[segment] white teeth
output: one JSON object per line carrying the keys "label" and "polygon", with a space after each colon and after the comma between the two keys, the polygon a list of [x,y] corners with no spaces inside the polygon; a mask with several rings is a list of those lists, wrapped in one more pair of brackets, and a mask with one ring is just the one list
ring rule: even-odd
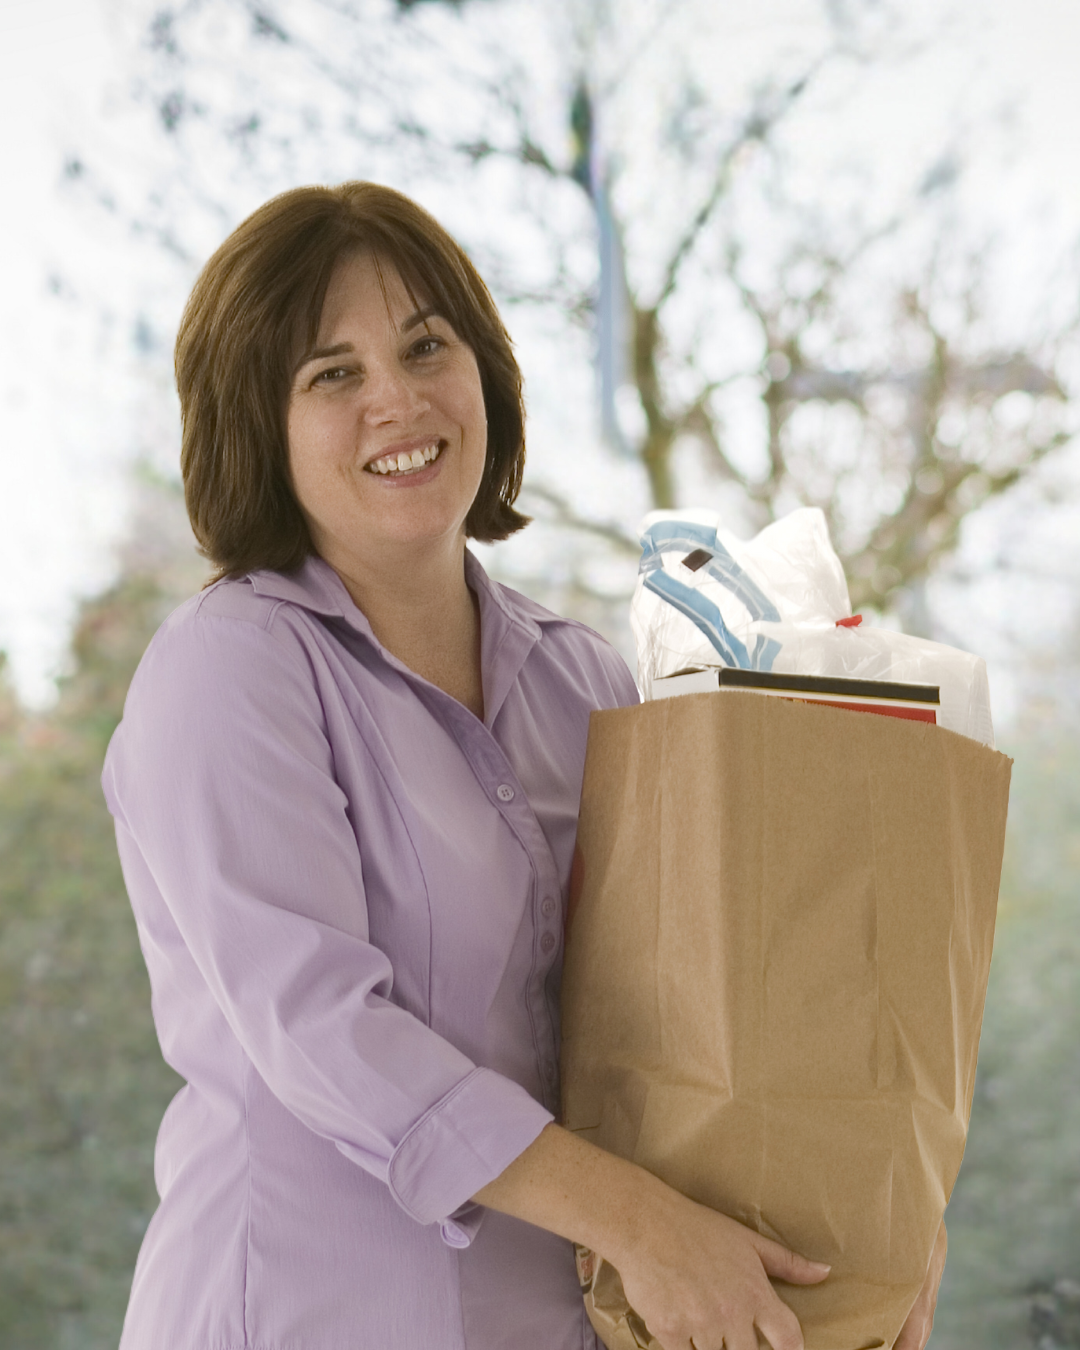
{"label": "white teeth", "polygon": [[391,455],[374,461],[368,466],[371,471],[383,474],[408,471],[419,468],[432,461],[439,455],[440,445],[437,441],[421,450],[417,449],[409,453],[402,452],[395,456]]}

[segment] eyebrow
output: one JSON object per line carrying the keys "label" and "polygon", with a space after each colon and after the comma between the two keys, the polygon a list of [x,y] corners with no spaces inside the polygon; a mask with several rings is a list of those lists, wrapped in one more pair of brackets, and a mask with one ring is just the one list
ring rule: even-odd
{"label": "eyebrow", "polygon": [[437,315],[444,318],[438,305],[429,305],[423,309],[415,312],[403,322],[401,331],[405,332],[425,321],[429,318]]}
{"label": "eyebrow", "polygon": [[[352,344],[347,342],[314,349],[303,356],[295,368],[297,372],[311,362],[352,352],[354,348]],[[420,310],[417,310],[401,324],[401,333],[407,332],[434,316],[442,314],[440,308],[435,305],[430,305]]]}

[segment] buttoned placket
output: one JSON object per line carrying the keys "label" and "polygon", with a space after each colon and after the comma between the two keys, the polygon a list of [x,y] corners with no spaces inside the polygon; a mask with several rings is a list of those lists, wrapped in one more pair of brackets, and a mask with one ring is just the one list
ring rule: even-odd
{"label": "buttoned placket", "polygon": [[437,708],[478,780],[526,853],[533,878],[528,903],[534,917],[533,956],[526,997],[538,1070],[544,1093],[543,1104],[557,1116],[559,1111],[558,1052],[555,1025],[547,994],[548,979],[560,953],[559,915],[562,909],[557,898],[561,888],[556,864],[541,827],[507,757],[492,732],[453,697],[421,680],[417,690],[432,709]]}
{"label": "buttoned placket", "polygon": [[[371,644],[385,662],[407,680],[431,712],[450,730],[476,777],[526,853],[533,879],[528,903],[533,916],[533,960],[527,985],[526,1000],[544,1105],[555,1114],[559,1113],[558,1050],[554,1009],[549,1005],[547,987],[550,975],[561,953],[561,884],[556,863],[535,813],[491,727],[531,648],[541,639],[540,626],[519,620],[509,613],[471,555],[466,553],[466,573],[480,597],[483,676],[499,671],[498,681],[484,684],[485,718],[483,722],[455,698],[424,679],[380,644],[363,612],[353,604],[342,582],[332,574],[322,579],[322,593],[315,604],[300,591],[295,598],[328,619],[339,618]],[[281,578],[272,579],[275,592],[281,590]]]}

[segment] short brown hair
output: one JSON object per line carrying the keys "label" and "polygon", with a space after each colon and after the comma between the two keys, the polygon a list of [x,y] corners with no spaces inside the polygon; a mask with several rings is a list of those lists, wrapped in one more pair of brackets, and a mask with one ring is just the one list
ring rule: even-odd
{"label": "short brown hair", "polygon": [[287,403],[298,336],[313,347],[326,291],[335,263],[343,255],[360,249],[394,265],[408,288],[438,308],[474,353],[479,368],[488,425],[487,458],[481,485],[466,520],[466,535],[486,543],[505,538],[529,522],[513,506],[521,486],[525,450],[522,379],[509,338],[487,288],[463,250],[432,216],[403,194],[372,182],[347,182],[335,187],[313,186],[294,189],[271,199],[240,224],[207,262],[188,300],[177,336],[175,366],[183,420],[181,463],[188,512],[201,551],[216,567],[214,579],[263,568],[291,573],[315,550],[290,482],[286,428]]}

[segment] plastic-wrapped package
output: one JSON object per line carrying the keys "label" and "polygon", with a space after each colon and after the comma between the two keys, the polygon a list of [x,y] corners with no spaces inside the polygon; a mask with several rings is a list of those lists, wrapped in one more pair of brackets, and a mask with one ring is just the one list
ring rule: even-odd
{"label": "plastic-wrapped package", "polygon": [[981,658],[948,646],[882,628],[851,624],[851,606],[842,567],[831,545],[823,512],[803,507],[774,523],[746,542],[718,529],[718,516],[710,511],[654,512],[644,519],[641,535],[643,554],[630,616],[638,651],[638,679],[645,699],[653,698],[653,681],[687,668],[727,665],[765,671],[937,685],[940,689],[940,725],[993,747],[994,742],[985,662]]}

